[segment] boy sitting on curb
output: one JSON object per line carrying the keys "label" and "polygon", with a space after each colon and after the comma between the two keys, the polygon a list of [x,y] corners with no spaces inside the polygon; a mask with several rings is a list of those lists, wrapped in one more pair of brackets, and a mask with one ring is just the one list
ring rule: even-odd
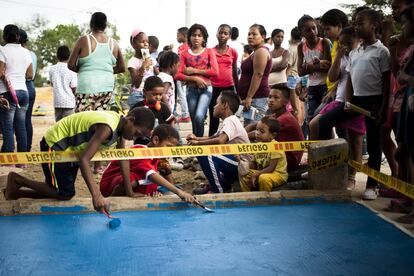
{"label": "boy sitting on curb", "polygon": [[[239,174],[241,190],[244,192],[257,190],[271,192],[273,187],[275,187],[285,184],[288,178],[287,167],[287,162],[285,152],[275,152],[273,153],[257,153],[253,155],[253,159],[249,164],[249,171],[245,176]],[[279,132],[280,127],[278,121],[270,116],[264,116],[257,124],[255,133],[257,142],[264,142],[262,143],[274,142]]]}
{"label": "boy sitting on curb", "polygon": [[[240,98],[232,91],[226,91],[224,90],[218,98],[212,114],[217,118],[223,119],[223,122],[217,133],[209,137],[196,137],[193,133],[186,137],[189,145],[203,145],[226,144],[234,144],[249,143],[249,139],[246,131],[236,115],[234,115],[238,110],[240,103]],[[204,173],[208,180],[209,184],[203,188],[194,190],[193,193],[198,194],[204,194],[209,192],[216,193],[221,193],[231,190],[231,183],[238,179],[238,164],[239,157],[234,155],[216,155],[214,156],[207,156],[197,157],[199,163]],[[243,159],[251,159],[249,157]]]}

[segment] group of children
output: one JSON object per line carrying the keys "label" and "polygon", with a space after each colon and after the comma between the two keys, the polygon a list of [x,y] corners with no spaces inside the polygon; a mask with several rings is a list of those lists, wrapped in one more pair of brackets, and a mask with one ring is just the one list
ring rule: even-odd
{"label": "group of children", "polygon": [[[268,93],[265,116],[253,118],[252,123],[244,127],[236,115],[242,103],[237,93],[239,58],[244,54],[228,46],[233,28],[226,24],[220,25],[217,31],[217,47],[207,48],[208,33],[204,25],[196,24],[178,30],[177,40],[183,42],[177,55],[168,47],[160,53],[147,54],[150,39],[140,30],[135,30],[129,39],[136,55],[127,63],[132,82],[132,92],[128,100],[131,110],[125,118],[111,112],[88,114],[84,112],[64,118],[51,128],[42,141],[42,150],[83,150],[79,164],[43,166],[48,185],[43,185],[40,194],[66,199],[74,195],[73,183],[79,166],[91,193],[95,208],[102,209],[105,205],[102,195],[95,189],[88,162],[97,150],[118,140],[119,147],[123,147],[125,139],[135,139],[135,147],[172,146],[178,145],[181,139],[174,127],[176,122],[187,121],[186,117],[176,118],[177,97],[184,113],[188,107],[193,133],[186,137],[188,145],[232,144],[279,141],[302,141],[307,134],[306,127],[312,140],[334,138],[333,127],[338,137],[348,139],[351,158],[362,163],[362,140],[366,134],[369,158],[367,166],[380,171],[383,151],[390,163],[393,175],[414,184],[412,113],[413,105],[412,87],[414,83],[412,75],[413,59],[414,9],[410,0],[392,0],[394,21],[402,25],[403,33],[389,39],[384,29],[381,34],[381,16],[376,10],[365,7],[356,10],[352,24],[341,10],[334,9],[328,11],[318,20],[306,15],[299,19],[297,28],[292,30],[291,51],[279,49],[284,32],[278,29],[273,32],[278,47],[270,57],[282,59],[272,66],[272,72],[279,71],[286,75],[282,83],[275,82]],[[195,194],[232,191],[232,183],[239,180],[242,191],[268,191],[287,182],[288,173],[299,166],[303,152],[269,153],[196,157],[209,183],[194,190]],[[157,171],[160,165],[167,166],[164,160],[148,160],[112,161],[104,172],[100,187],[103,196],[119,195],[138,196],[155,193],[158,185],[164,186],[189,202],[194,202],[194,197],[176,188],[168,169],[161,176]],[[6,193],[8,199],[18,198],[21,186],[36,188],[32,181],[11,172]],[[363,199],[376,199],[378,183],[369,176]],[[400,199],[392,201],[390,207],[410,210],[412,201],[397,194]],[[68,138],[88,131],[89,143],[73,144]],[[297,99],[303,99],[306,119],[302,130],[300,120],[301,104]],[[209,137],[204,137],[204,123],[210,109]],[[355,171],[350,169],[348,183],[350,190],[355,186]],[[355,105],[367,110],[371,116],[363,116],[351,107]],[[398,148],[394,146],[390,130],[394,130]],[[80,129],[73,129],[72,120],[78,120]],[[59,174],[60,170],[64,176],[48,177],[50,173]],[[60,178],[71,184],[55,184]],[[62,169],[55,169],[59,166],[67,166]],[[145,123],[143,117],[149,116]]]}

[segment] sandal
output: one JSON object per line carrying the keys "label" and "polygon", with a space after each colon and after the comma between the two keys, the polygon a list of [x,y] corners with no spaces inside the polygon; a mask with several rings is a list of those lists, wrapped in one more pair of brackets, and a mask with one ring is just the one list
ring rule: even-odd
{"label": "sandal", "polygon": [[397,221],[404,224],[410,224],[414,223],[414,212],[411,213],[397,218]]}
{"label": "sandal", "polygon": [[389,206],[385,208],[384,207],[384,211],[398,213],[403,213],[408,214],[412,212],[413,210],[413,208],[412,201],[405,198],[401,198],[403,199],[395,199],[391,200]]}

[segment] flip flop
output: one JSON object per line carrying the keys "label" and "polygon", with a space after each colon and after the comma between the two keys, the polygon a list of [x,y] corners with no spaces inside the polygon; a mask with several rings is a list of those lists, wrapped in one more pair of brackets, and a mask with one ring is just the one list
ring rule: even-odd
{"label": "flip flop", "polygon": [[413,224],[414,222],[414,213],[410,213],[410,214],[402,216],[397,218],[397,221],[404,224]]}

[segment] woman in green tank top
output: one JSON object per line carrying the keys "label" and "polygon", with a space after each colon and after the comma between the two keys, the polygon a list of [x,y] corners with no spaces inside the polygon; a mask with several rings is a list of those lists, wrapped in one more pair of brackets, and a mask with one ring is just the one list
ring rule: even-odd
{"label": "woman in green tank top", "polygon": [[[112,98],[112,94],[114,87],[114,74],[125,72],[125,65],[121,50],[117,43],[113,39],[108,37],[104,32],[107,24],[107,19],[105,13],[97,12],[92,15],[90,23],[91,33],[80,38],[77,42],[68,62],[68,68],[78,73],[78,84],[76,92],[76,101],[75,112],[91,110],[109,110],[109,104]],[[94,167],[94,172],[99,173],[103,171],[99,162],[95,162]]]}
{"label": "woman in green tank top", "polygon": [[68,67],[73,71],[78,73],[78,84],[76,94],[76,112],[88,110],[105,110],[109,109],[109,105],[114,87],[114,74],[125,72],[125,66],[121,50],[116,41],[109,37],[104,33],[107,23],[107,19],[105,13],[97,12],[92,15],[90,23],[91,33],[80,38],[76,44],[68,62]]}

